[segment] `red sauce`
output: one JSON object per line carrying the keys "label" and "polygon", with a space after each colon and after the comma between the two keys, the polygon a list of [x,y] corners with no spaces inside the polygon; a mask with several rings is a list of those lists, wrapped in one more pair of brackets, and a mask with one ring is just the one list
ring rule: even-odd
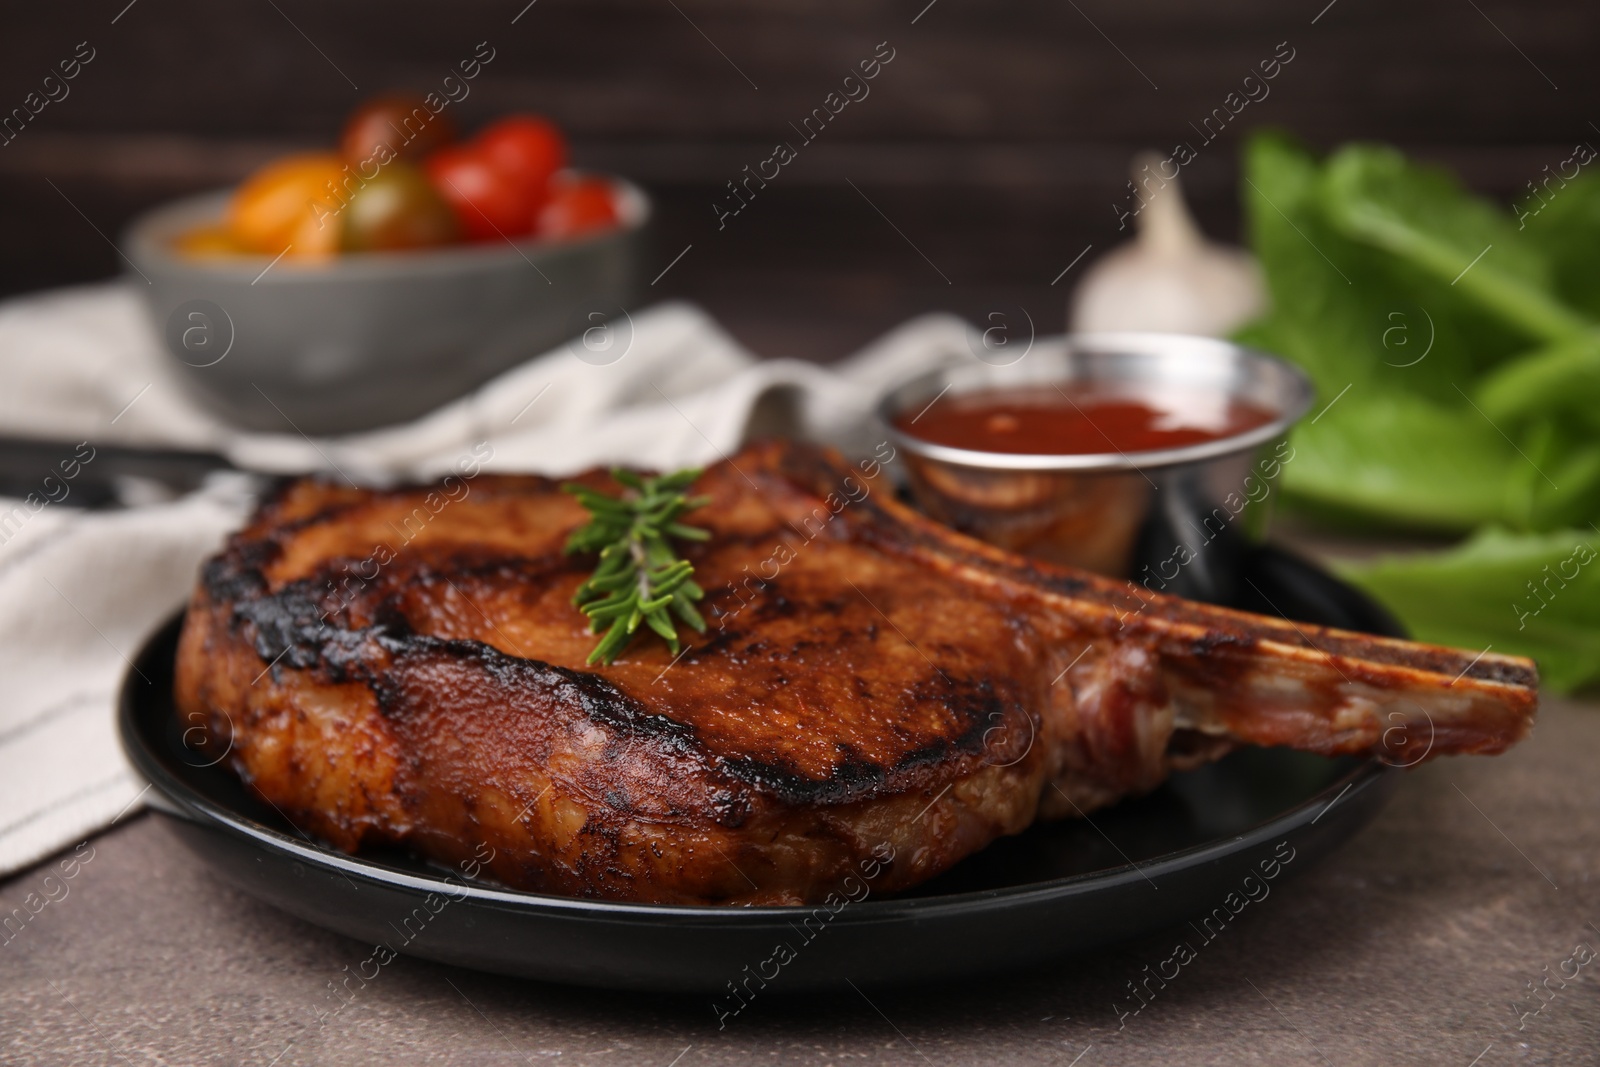
{"label": "red sauce", "polygon": [[1273,421],[1277,413],[1251,403],[1192,388],[1142,388],[1135,392],[1114,392],[1101,388],[1044,385],[1025,389],[997,389],[941,398],[921,412],[911,411],[895,419],[897,429],[929,443],[978,451],[1048,455],[1146,452],[1174,448],[1233,436]]}

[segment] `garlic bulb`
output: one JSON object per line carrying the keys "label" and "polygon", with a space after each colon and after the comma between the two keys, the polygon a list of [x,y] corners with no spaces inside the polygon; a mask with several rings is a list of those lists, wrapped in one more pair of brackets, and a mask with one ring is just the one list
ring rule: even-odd
{"label": "garlic bulb", "polygon": [[1094,261],[1075,290],[1069,309],[1070,328],[1075,332],[1134,330],[1223,336],[1260,314],[1266,304],[1265,286],[1254,258],[1244,250],[1207,241],[1188,211],[1176,176],[1151,190],[1163,161],[1152,153],[1144,153],[1134,159],[1134,182],[1147,179],[1142,206],[1134,216],[1137,236]]}

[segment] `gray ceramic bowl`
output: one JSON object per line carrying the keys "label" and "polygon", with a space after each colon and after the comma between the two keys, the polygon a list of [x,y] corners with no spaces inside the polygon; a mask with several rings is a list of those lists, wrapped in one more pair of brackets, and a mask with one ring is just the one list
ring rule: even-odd
{"label": "gray ceramic bowl", "polygon": [[149,310],[179,379],[197,402],[240,428],[324,435],[353,432],[418,417],[509,368],[619,314],[632,298],[651,208],[643,190],[614,178],[621,195],[621,227],[568,241],[523,240],[458,246],[417,252],[349,254],[319,265],[258,257],[196,259],[175,253],[170,242],[189,228],[221,219],[229,193],[217,192],[174,202],[134,220],[122,244]]}

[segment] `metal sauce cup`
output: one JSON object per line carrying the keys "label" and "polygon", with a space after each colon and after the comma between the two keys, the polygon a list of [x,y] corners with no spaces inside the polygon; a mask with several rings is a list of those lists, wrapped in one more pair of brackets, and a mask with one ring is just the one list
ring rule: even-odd
{"label": "metal sauce cup", "polygon": [[[1152,588],[1193,597],[1227,596],[1227,553],[1243,544],[1245,529],[1258,531],[1277,475],[1294,456],[1284,441],[1288,430],[1309,408],[1315,392],[1301,371],[1272,357],[1212,338],[1158,333],[1108,333],[1068,336],[1056,349],[1038,345],[1013,365],[965,364],[930,372],[890,390],[876,411],[904,458],[915,505],[935,519],[1001,547],[1044,560],[1143,581]],[[1105,452],[1090,454],[1025,454],[968,450],[919,439],[914,422],[898,427],[901,416],[916,418],[956,396],[995,389],[1051,391],[1082,386],[1157,403],[1169,398],[1186,405],[1242,400],[1275,414],[1269,422],[1230,436],[1176,448],[1136,452],[1118,451],[1108,438]]]}

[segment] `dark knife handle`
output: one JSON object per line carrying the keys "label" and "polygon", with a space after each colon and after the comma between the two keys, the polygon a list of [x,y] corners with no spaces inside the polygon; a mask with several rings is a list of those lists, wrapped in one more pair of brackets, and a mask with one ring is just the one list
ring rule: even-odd
{"label": "dark knife handle", "polygon": [[119,503],[118,483],[131,478],[152,481],[180,493],[193,490],[213,471],[237,469],[227,457],[213,452],[17,437],[0,435],[0,496],[25,499],[31,495],[51,503],[82,507],[103,507]]}

